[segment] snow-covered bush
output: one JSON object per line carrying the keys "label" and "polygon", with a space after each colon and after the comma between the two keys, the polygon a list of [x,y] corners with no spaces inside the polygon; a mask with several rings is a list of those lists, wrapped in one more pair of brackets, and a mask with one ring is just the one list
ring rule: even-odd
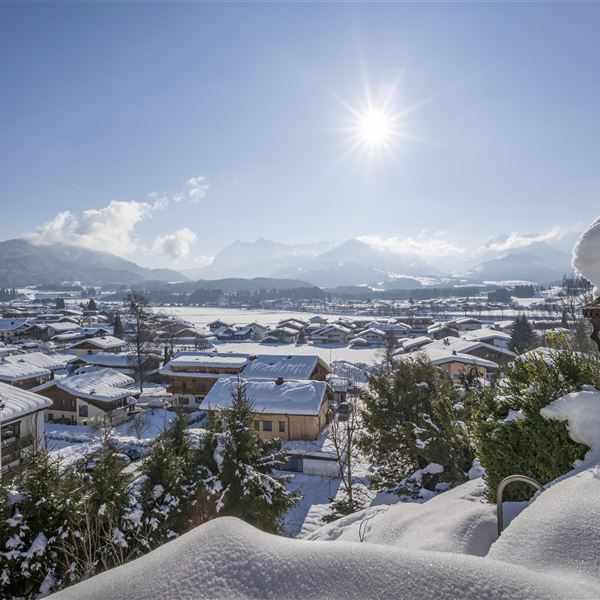
{"label": "snow-covered bush", "polygon": [[[361,449],[372,461],[376,468],[371,482],[376,489],[393,489],[402,496],[411,497],[419,496],[422,490],[435,491],[441,483],[451,487],[465,480],[472,458],[465,428],[453,407],[460,404],[459,392],[448,375],[431,364],[425,357],[417,355],[409,360],[399,361],[370,375],[367,386],[362,395],[364,432],[360,440]],[[440,469],[426,469],[431,464],[438,464]]]}
{"label": "snow-covered bush", "polygon": [[[539,411],[556,399],[570,392],[579,391],[584,384],[600,386],[600,369],[595,361],[569,350],[558,350],[553,353],[518,359],[508,368],[505,375],[496,385],[481,389],[478,408],[473,424],[473,430],[477,457],[486,473],[487,494],[489,501],[495,501],[496,488],[502,479],[513,474],[520,474],[532,477],[544,484],[571,470],[574,461],[582,458],[587,450],[586,446],[574,442],[569,437],[565,423],[545,419]],[[532,490],[522,484],[514,484],[506,490],[505,498],[516,500],[529,499]]]}

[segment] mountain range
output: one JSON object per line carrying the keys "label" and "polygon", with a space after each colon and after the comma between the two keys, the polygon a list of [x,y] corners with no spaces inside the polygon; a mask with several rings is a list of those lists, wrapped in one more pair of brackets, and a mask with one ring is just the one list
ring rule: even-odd
{"label": "mountain range", "polygon": [[202,268],[179,271],[168,269],[150,269],[111,254],[63,244],[36,245],[24,239],[16,239],[0,242],[0,287],[15,287],[40,284],[80,281],[83,285],[122,284],[128,285],[146,282],[197,282],[197,287],[208,287],[218,280],[228,279],[227,288],[240,279],[266,278],[262,283],[284,288],[311,285],[327,288],[342,286],[365,286],[375,289],[412,289],[426,285],[451,286],[458,283],[495,282],[516,280],[547,283],[560,279],[563,274],[572,272],[569,249],[572,239],[562,239],[556,243],[534,239],[508,249],[509,236],[499,236],[465,262],[455,264],[456,270],[448,273],[449,258],[440,259],[384,249],[363,239],[350,239],[340,243],[326,241],[313,244],[286,244],[261,238],[253,242],[235,241],[216,254],[211,264]]}

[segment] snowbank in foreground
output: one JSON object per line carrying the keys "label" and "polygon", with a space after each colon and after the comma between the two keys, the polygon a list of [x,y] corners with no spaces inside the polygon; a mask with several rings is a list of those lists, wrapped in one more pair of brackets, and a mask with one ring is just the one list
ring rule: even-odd
{"label": "snowbank in foreground", "polygon": [[476,479],[433,498],[423,504],[409,503],[398,503],[393,505],[372,507],[343,518],[320,528],[305,539],[328,541],[336,540],[349,541],[363,541],[375,544],[391,545],[413,550],[426,550],[485,556],[497,536],[495,509],[492,505],[484,503],[484,483],[482,479]]}
{"label": "snowbank in foreground", "polygon": [[[592,586],[595,582],[598,597],[600,589],[600,468],[596,466],[560,481],[539,495],[535,501],[514,520],[490,550],[488,557],[531,569],[543,573],[560,574],[571,579],[587,579]],[[577,596],[573,590],[569,597]]]}
{"label": "snowbank in foreground", "polygon": [[355,543],[329,543],[292,540],[262,533],[237,519],[221,518],[204,525],[127,565],[105,573],[54,596],[57,600],[61,598],[77,599],[120,598],[126,600],[145,600],[149,598],[183,599],[220,598],[284,598],[289,599],[342,598],[346,600],[371,598],[450,599],[478,599],[485,597],[516,600],[534,598],[594,597],[594,590],[580,585],[576,581],[554,579],[547,574],[537,574],[509,564],[476,557],[426,552],[413,552],[376,545]]}
{"label": "snowbank in foreground", "polygon": [[[600,581],[598,570],[600,555],[600,523],[597,499],[600,495],[600,470],[596,467],[557,483],[548,489],[511,524],[486,557],[409,549],[392,545],[337,541],[333,543],[284,538],[263,533],[237,519],[223,518],[212,521],[128,564],[104,573],[55,595],[56,599],[121,598],[125,600],[215,598],[284,598],[288,599],[341,598],[347,600],[371,598],[462,599],[597,598]],[[447,502],[445,518],[452,519],[460,494],[445,493],[439,496],[439,503]],[[475,482],[461,486],[467,498]]]}
{"label": "snowbank in foreground", "polygon": [[581,235],[578,239],[573,249],[572,264],[573,268],[595,286],[594,293],[595,296],[600,295],[600,216]]}

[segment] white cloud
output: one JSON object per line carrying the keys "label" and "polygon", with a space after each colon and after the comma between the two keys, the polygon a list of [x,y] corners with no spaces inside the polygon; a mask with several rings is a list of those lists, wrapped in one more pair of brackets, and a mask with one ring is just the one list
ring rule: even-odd
{"label": "white cloud", "polygon": [[156,237],[153,247],[155,252],[162,254],[177,260],[189,257],[191,245],[198,239],[196,235],[190,228],[181,228],[173,233]]}
{"label": "white cloud", "polygon": [[447,256],[458,253],[465,253],[465,248],[457,246],[438,237],[436,232],[435,237],[427,237],[425,231],[420,233],[418,237],[409,237],[405,238],[376,236],[362,236],[357,239],[383,251],[398,253],[405,253],[432,256]]}
{"label": "white cloud", "polygon": [[559,227],[555,227],[544,233],[538,234],[527,234],[515,233],[493,240],[486,245],[486,248],[492,251],[501,252],[526,247],[539,242],[546,242],[560,239],[564,235]]}
{"label": "white cloud", "polygon": [[[135,228],[141,222],[151,217],[155,211],[163,210],[174,204],[181,203],[186,197],[184,193],[166,193],[151,192],[145,202],[113,200],[103,208],[86,210],[79,214],[68,211],[58,213],[55,217],[39,226],[32,232],[27,233],[22,236],[36,244],[48,244],[59,243],[84,247],[89,249],[105,251],[118,255],[130,255],[138,251],[147,251],[138,241],[135,236]],[[182,258],[188,256],[191,243],[196,242],[196,234],[187,228],[182,228],[171,234],[157,237],[154,243],[154,250],[173,258]],[[189,179],[186,183],[188,197],[194,200],[204,197],[209,187],[208,178],[200,176]]]}
{"label": "white cloud", "polygon": [[90,209],[83,211],[80,215],[76,215],[69,211],[59,213],[52,219],[36,228],[34,232],[28,233],[25,237],[34,243],[41,244],[61,243],[79,246],[94,250],[101,250],[121,255],[134,253],[137,249],[138,245],[133,235],[134,229],[139,222],[149,217],[154,209],[152,205],[145,202],[129,201],[111,201],[107,206],[100,209]]}
{"label": "white cloud", "polygon": [[188,190],[188,197],[194,201],[198,201],[204,197],[210,187],[208,180],[205,176],[197,176],[189,179],[186,183]]}

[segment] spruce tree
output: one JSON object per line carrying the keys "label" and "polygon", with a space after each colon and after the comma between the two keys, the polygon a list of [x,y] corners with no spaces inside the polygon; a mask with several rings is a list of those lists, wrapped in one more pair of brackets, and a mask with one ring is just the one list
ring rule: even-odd
{"label": "spruce tree", "polygon": [[[187,429],[189,422],[185,413],[180,412],[168,428],[157,437],[150,454],[144,462],[142,473],[144,477],[139,494],[139,503],[142,514],[142,525],[151,548],[188,530],[190,526],[191,513],[198,495],[203,490],[210,492],[210,482],[212,478],[210,467],[203,464],[206,459],[202,452],[204,443],[201,439],[194,445]],[[206,493],[206,502],[211,493]]]}
{"label": "spruce tree", "polygon": [[[367,386],[362,395],[364,431],[359,443],[364,453],[372,459],[376,471],[372,478],[372,485],[377,489],[393,489],[402,495],[419,495],[422,487],[434,491],[438,483],[453,485],[462,482],[473,458],[464,428],[455,412],[454,406],[459,404],[460,397],[449,376],[434,366],[424,356],[416,355],[380,370],[369,376]],[[429,466],[432,462],[443,467],[443,472],[437,472]]]}
{"label": "spruce tree", "polygon": [[514,350],[520,354],[532,349],[535,345],[537,337],[526,315],[521,315],[516,318],[511,330],[511,343]]}
{"label": "spruce tree", "polygon": [[240,380],[231,390],[231,406],[224,412],[222,422],[224,429],[218,438],[218,444],[215,451],[221,490],[218,507],[221,515],[236,516],[266,531],[276,533],[280,531],[283,517],[298,499],[297,494],[289,492],[286,487],[289,478],[273,475],[273,470],[281,466],[283,459],[278,440],[263,442],[258,436],[253,426],[255,416],[251,399],[247,398],[245,385]]}
{"label": "spruce tree", "polygon": [[92,298],[90,298],[88,303],[87,306],[87,310],[94,311],[96,311],[97,310],[97,306],[95,300]]}

